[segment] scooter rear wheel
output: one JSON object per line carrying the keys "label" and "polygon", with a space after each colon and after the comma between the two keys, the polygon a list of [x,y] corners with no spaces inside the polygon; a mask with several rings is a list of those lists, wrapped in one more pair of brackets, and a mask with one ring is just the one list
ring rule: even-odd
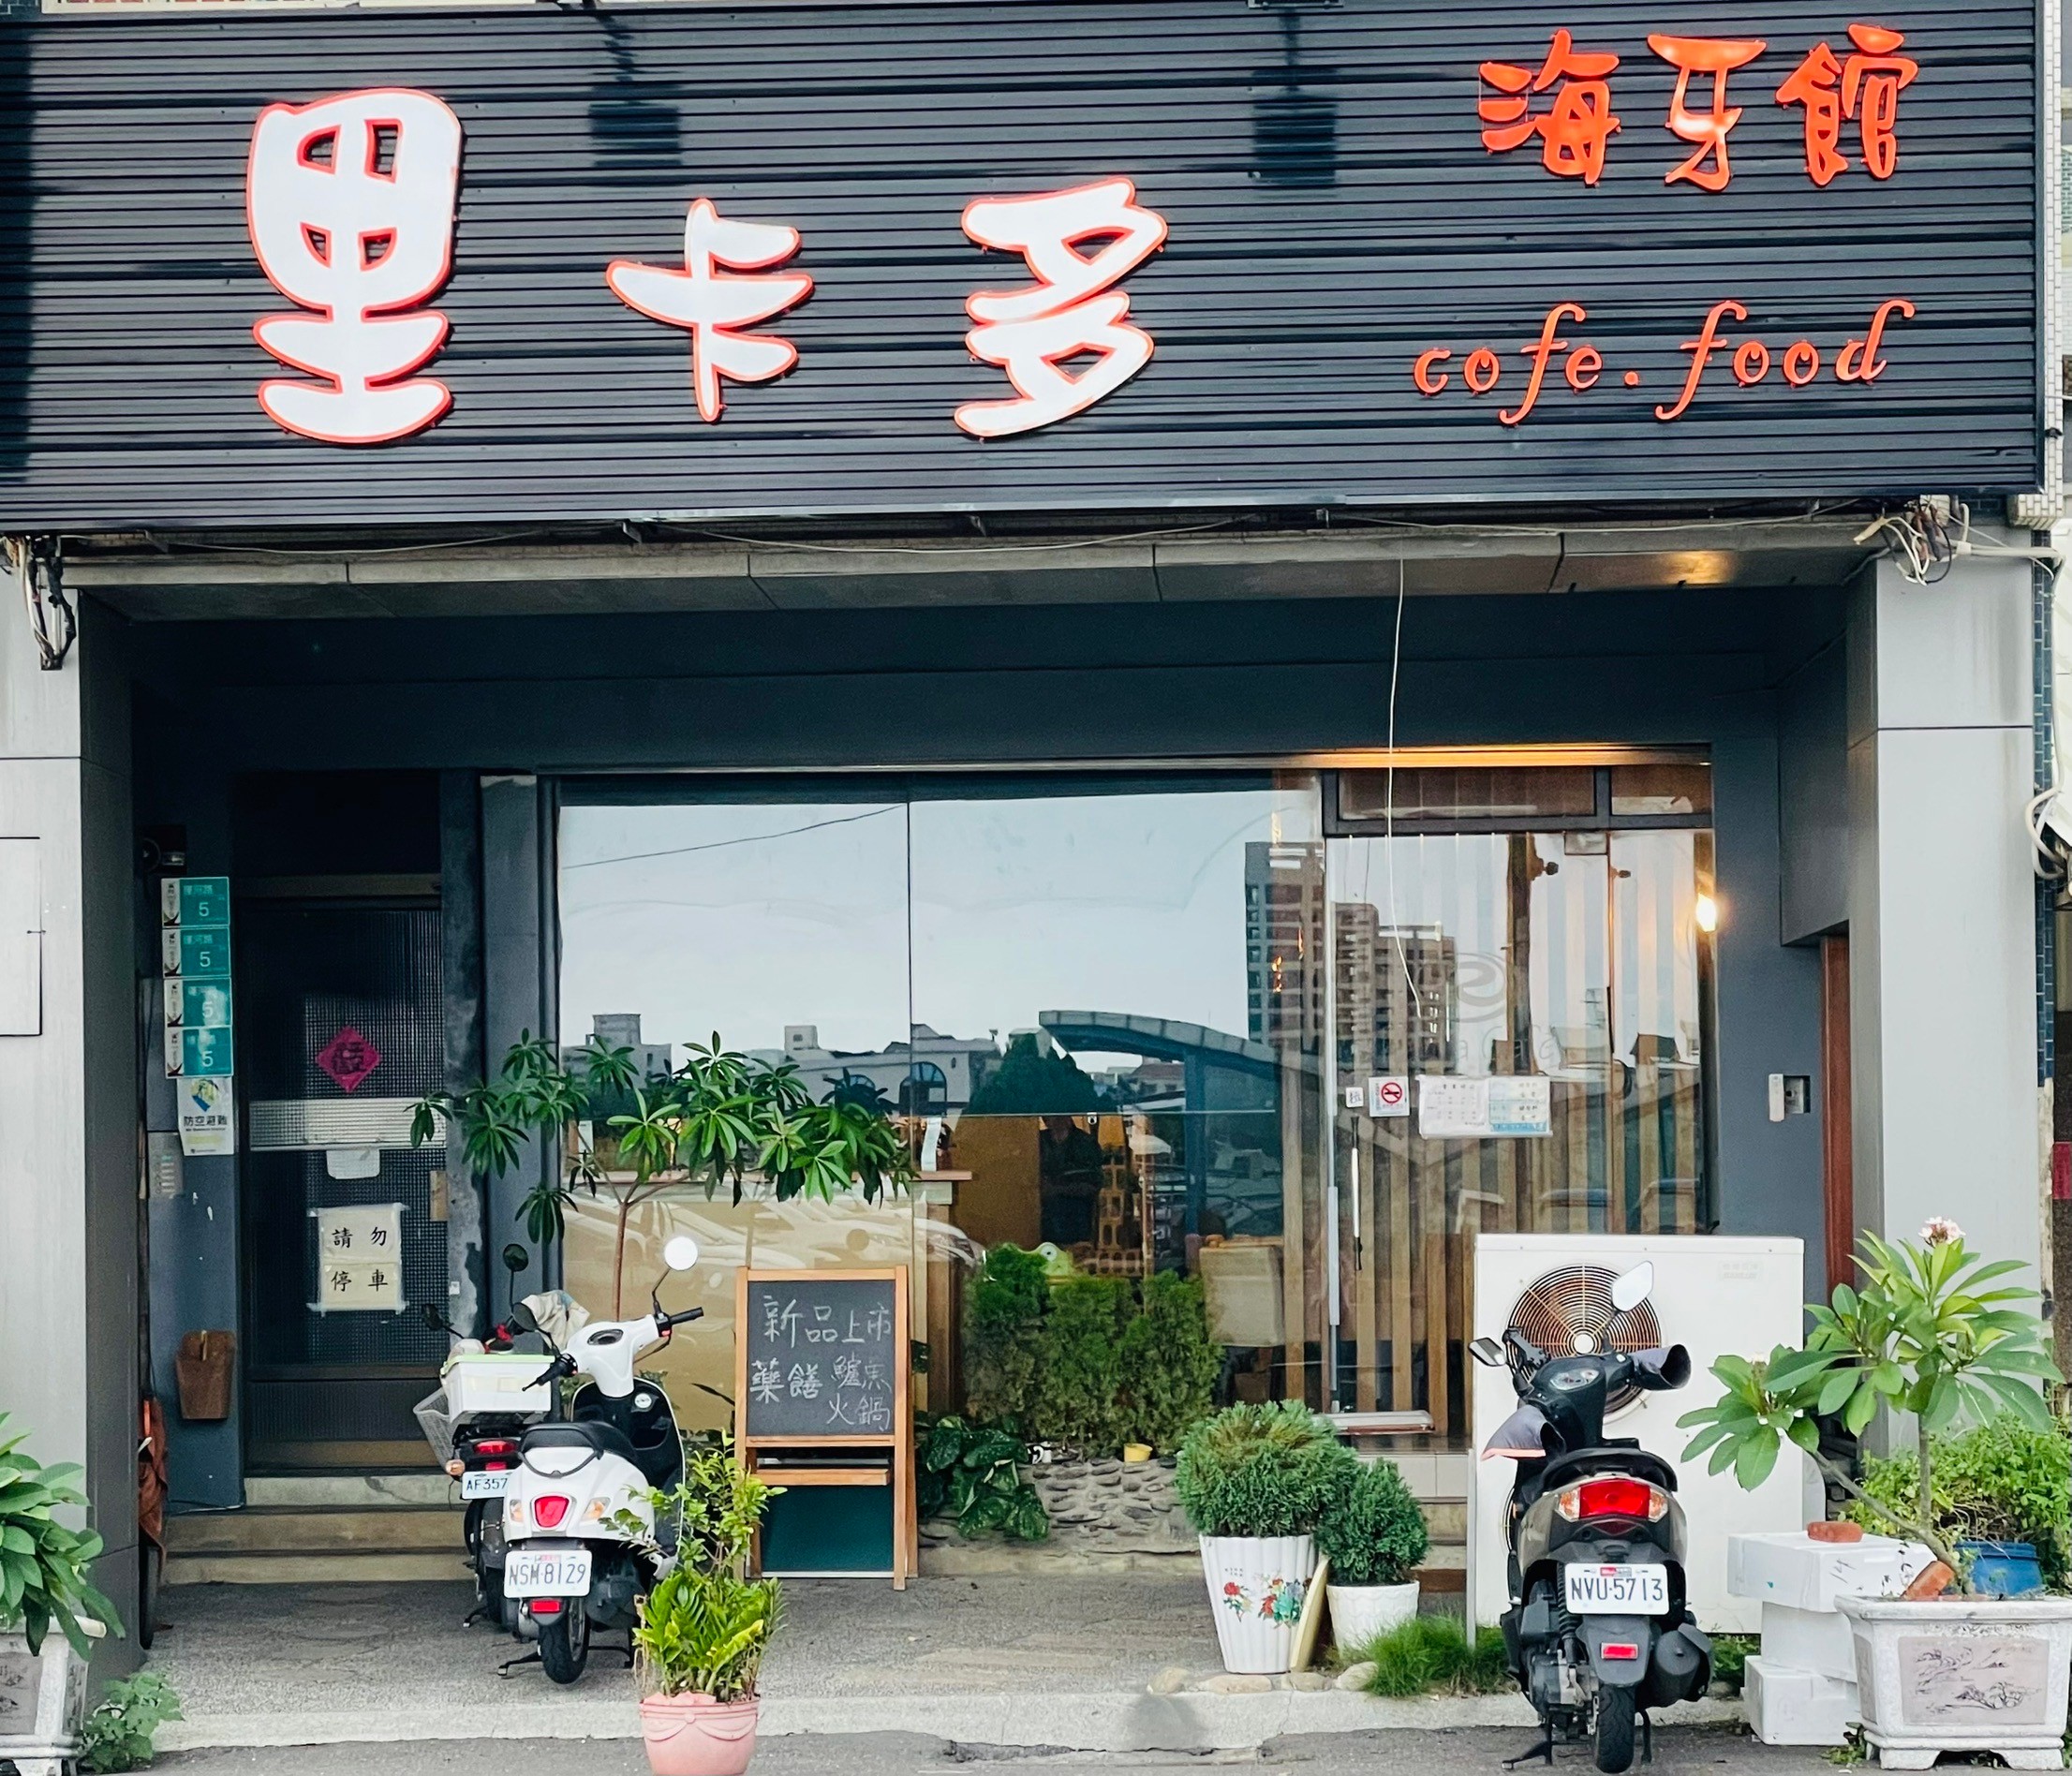
{"label": "scooter rear wheel", "polygon": [[582,1599],[568,1599],[556,1616],[539,1619],[540,1662],[547,1677],[558,1685],[573,1683],[584,1674],[590,1648],[590,1623]]}
{"label": "scooter rear wheel", "polygon": [[1607,1776],[1619,1776],[1632,1767],[1635,1754],[1636,1707],[1635,1691],[1628,1688],[1606,1685],[1598,1689],[1595,1733],[1596,1767]]}

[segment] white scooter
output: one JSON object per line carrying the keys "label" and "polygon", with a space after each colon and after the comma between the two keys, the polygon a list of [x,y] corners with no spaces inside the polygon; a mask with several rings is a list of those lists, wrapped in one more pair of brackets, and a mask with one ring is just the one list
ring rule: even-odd
{"label": "white scooter", "polygon": [[[636,1378],[635,1362],[645,1350],[669,1340],[674,1327],[702,1317],[702,1308],[670,1315],[661,1309],[658,1281],[651,1314],[628,1322],[591,1322],[575,1327],[540,1379],[558,1390],[563,1378],[583,1374],[590,1383],[576,1392],[570,1418],[536,1425],[523,1436],[503,1504],[503,1594],[513,1606],[521,1637],[537,1637],[542,1669],[556,1683],[573,1683],[585,1668],[593,1629],[631,1629],[638,1599],[652,1583],[653,1515],[646,1495],[677,1485],[683,1473],[683,1447],[670,1401],[661,1388]],[[695,1240],[682,1236],[669,1240],[663,1254],[669,1272],[688,1272],[699,1257]]]}

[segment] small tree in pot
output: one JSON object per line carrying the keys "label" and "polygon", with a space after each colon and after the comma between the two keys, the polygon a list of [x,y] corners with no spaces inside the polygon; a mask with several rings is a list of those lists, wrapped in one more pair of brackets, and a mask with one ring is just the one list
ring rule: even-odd
{"label": "small tree in pot", "polygon": [[[1696,1431],[1684,1459],[1710,1452],[1710,1472],[1732,1470],[1744,1488],[1761,1485],[1788,1441],[1796,1444],[1878,1525],[1926,1546],[1964,1591],[1949,1600],[1839,1599],[1857,1638],[1866,1733],[1887,1768],[1928,1768],[1941,1750],[1994,1750],[2015,1767],[2060,1768],[2072,1666],[2072,1599],[1981,1600],[1970,1594],[1963,1559],[1942,1524],[1934,1499],[1932,1437],[1966,1416],[1980,1423],[2004,1411],[2040,1429],[2053,1422],[2037,1384],[2063,1380],[2045,1350],[2033,1290],[1998,1284],[2021,1265],[1973,1257],[1956,1223],[1937,1217],[1923,1227],[1919,1241],[1897,1245],[1864,1234],[1860,1287],[1838,1286],[1829,1304],[1810,1304],[1811,1330],[1804,1350],[1775,1349],[1766,1360],[1724,1357],[1711,1369],[1725,1390],[1718,1401],[1680,1420]],[[1838,1414],[1851,1433],[1863,1432],[1881,1405],[1914,1417],[1917,1487],[1910,1508],[1898,1508],[1872,1495],[1820,1447],[1818,1418]]]}
{"label": "small tree in pot", "polygon": [[1414,1574],[1428,1551],[1428,1532],[1422,1510],[1393,1463],[1383,1457],[1363,1469],[1344,1497],[1322,1520],[1316,1536],[1320,1551],[1329,1562],[1326,1591],[1336,1642],[1342,1649],[1359,1646],[1415,1617],[1420,1589]]}
{"label": "small tree in pot", "polygon": [[1175,1476],[1177,1493],[1197,1534],[1224,1664],[1233,1672],[1277,1674],[1290,1669],[1307,1591],[1316,1571],[1316,1529],[1348,1497],[1359,1475],[1359,1460],[1339,1442],[1333,1427],[1295,1400],[1271,1405],[1237,1404],[1197,1425],[1182,1443]]}
{"label": "small tree in pot", "polygon": [[98,1534],[71,1529],[59,1520],[60,1512],[83,1511],[87,1502],[72,1483],[81,1471],[75,1464],[43,1466],[24,1449],[25,1434],[7,1435],[7,1414],[0,1412],[0,1692],[28,1700],[29,1717],[9,1716],[0,1727],[0,1761],[52,1769],[77,1754],[86,1691],[86,1665],[93,1640],[108,1631],[121,1633],[113,1606],[88,1580],[87,1573],[103,1549]]}

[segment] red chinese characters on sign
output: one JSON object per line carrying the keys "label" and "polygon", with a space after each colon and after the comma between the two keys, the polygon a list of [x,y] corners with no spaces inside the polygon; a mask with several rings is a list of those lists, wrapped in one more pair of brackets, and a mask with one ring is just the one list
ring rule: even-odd
{"label": "red chinese characters on sign", "polygon": [[256,256],[269,281],[301,311],[259,319],[253,335],[272,357],[321,381],[274,378],[259,385],[259,405],[284,429],[320,441],[358,445],[391,441],[432,425],[451,402],[445,383],[413,375],[432,359],[448,336],[447,318],[422,305],[444,285],[451,267],[462,127],[451,109],[430,94],[403,88],[343,93],[303,106],[274,104],[261,111],[253,133],[247,170],[247,219]]}
{"label": "red chinese characters on sign", "polygon": [[[1543,139],[1543,164],[1549,172],[1596,185],[1605,170],[1609,137],[1621,126],[1612,109],[1611,76],[1621,64],[1615,52],[1577,51],[1567,29],[1554,32],[1550,52],[1540,67],[1493,61],[1480,64],[1480,79],[1492,89],[1477,101],[1484,146],[1492,154],[1510,152],[1537,135]],[[1775,93],[1779,105],[1805,107],[1806,167],[1814,183],[1824,187],[1850,165],[1840,146],[1843,122],[1857,120],[1865,168],[1877,179],[1890,178],[1897,165],[1899,94],[1919,76],[1919,63],[1899,53],[1904,34],[1860,21],[1847,29],[1855,52],[1844,61],[1825,42],[1816,45]],[[1744,109],[1728,103],[1728,78],[1768,52],[1766,40],[1651,35],[1647,38],[1652,52],[1679,71],[1665,126],[1695,151],[1665,176],[1667,184],[1687,182],[1709,192],[1724,191],[1732,181],[1727,140]],[[1709,105],[1692,105],[1694,75],[1709,81]],[[1551,91],[1551,100],[1542,108],[1534,100]]]}
{"label": "red chinese characters on sign", "polygon": [[[1137,375],[1154,355],[1152,336],[1128,321],[1130,297],[1111,288],[1162,246],[1168,232],[1162,215],[1137,203],[1132,181],[1116,178],[1052,194],[976,200],[963,212],[964,231],[982,245],[1022,255],[1038,283],[1019,289],[980,292],[968,299],[967,311],[976,324],[966,338],[972,355],[1001,367],[1018,392],[1015,399],[969,403],[955,409],[955,424],[975,437],[995,438],[1038,429],[1084,411]],[[1073,359],[1091,356],[1093,363],[1076,371],[1067,367]]]}
{"label": "red chinese characters on sign", "polygon": [[[1680,70],[1666,126],[1676,137],[1697,145],[1687,160],[1665,175],[1665,183],[1690,182],[1710,192],[1725,189],[1731,178],[1726,138],[1742,114],[1742,109],[1726,105],[1727,75],[1761,55],[1767,47],[1765,40],[1683,37],[1650,35],[1650,49]],[[1690,82],[1694,73],[1711,76],[1710,110],[1695,111],[1688,104]]]}
{"label": "red chinese characters on sign", "polygon": [[[1485,62],[1480,68],[1481,79],[1496,89],[1497,96],[1483,96],[1478,105],[1484,146],[1492,154],[1514,151],[1537,134],[1543,139],[1542,163],[1549,172],[1596,185],[1603,172],[1608,139],[1621,125],[1612,112],[1608,77],[1621,64],[1614,53],[1575,51],[1570,31],[1555,31],[1550,52],[1538,70],[1514,64]],[[1547,107],[1535,111],[1532,99],[1551,90],[1554,96]]]}
{"label": "red chinese characters on sign", "polygon": [[699,414],[707,423],[718,421],[723,407],[721,377],[742,382],[767,382],[789,372],[798,362],[797,348],[785,339],[740,331],[773,317],[803,301],[814,286],[809,274],[767,272],[799,251],[800,234],[788,226],[724,219],[711,201],[701,197],[690,204],[686,222],[684,270],[615,260],[606,269],[606,281],[624,303],[653,318],[687,329],[690,335],[693,388]]}
{"label": "red chinese characters on sign", "polygon": [[355,1028],[349,1026],[340,1029],[316,1057],[316,1064],[347,1093],[354,1091],[379,1065],[382,1058],[376,1046]]}
{"label": "red chinese characters on sign", "polygon": [[1805,157],[1811,178],[1823,188],[1850,166],[1840,145],[1842,123],[1846,119],[1857,119],[1865,168],[1875,179],[1890,179],[1896,168],[1898,148],[1896,129],[1899,94],[1919,75],[1918,62],[1895,53],[1904,43],[1903,34],[1860,22],[1848,27],[1856,52],[1843,63],[1825,41],[1817,45],[1777,92],[1779,105],[1805,107]]}

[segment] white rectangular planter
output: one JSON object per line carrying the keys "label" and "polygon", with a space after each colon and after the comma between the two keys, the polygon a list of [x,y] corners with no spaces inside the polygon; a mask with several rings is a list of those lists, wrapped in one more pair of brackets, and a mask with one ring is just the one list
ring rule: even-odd
{"label": "white rectangular planter", "polygon": [[2062,1769],[2072,1665],[2072,1598],[1993,1600],[1966,1598],[1912,1603],[1891,1599],[1840,1597],[1836,1605],[1852,1625],[1865,1734],[1887,1769],[1928,1769],[1943,1751],[1991,1751],[2016,1769]]}
{"label": "white rectangular planter", "polygon": [[[88,1665],[75,1654],[63,1634],[53,1626],[44,1638],[38,1652],[33,1655],[21,1633],[0,1633],[0,1762],[11,1761],[22,1776],[61,1776],[66,1764],[78,1755],[78,1731],[85,1713]],[[86,1623],[87,1632],[97,1638],[101,1631],[98,1624]]]}
{"label": "white rectangular planter", "polygon": [[1276,1538],[1200,1538],[1202,1560],[1224,1665],[1232,1673],[1273,1675],[1287,1673],[1293,1663],[1306,1595],[1317,1564],[1312,1536]]}

